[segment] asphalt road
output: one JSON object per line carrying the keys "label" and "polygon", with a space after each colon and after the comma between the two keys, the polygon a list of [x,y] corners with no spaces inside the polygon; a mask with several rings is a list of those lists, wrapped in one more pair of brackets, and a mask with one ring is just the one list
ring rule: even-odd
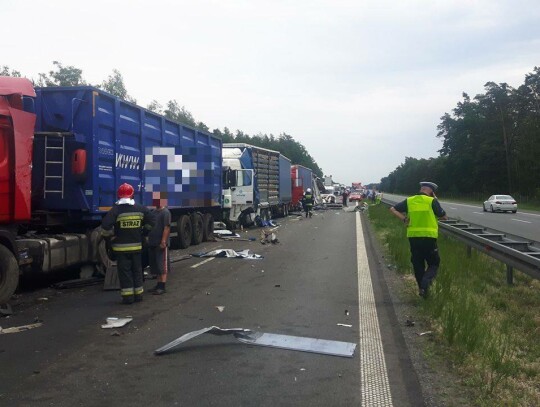
{"label": "asphalt road", "polygon": [[[502,232],[514,237],[521,237],[528,240],[536,242],[540,242],[540,214],[530,211],[523,211],[518,208],[518,212],[514,214],[510,212],[497,212],[493,213],[489,212],[483,212],[482,203],[476,205],[457,203],[440,199],[441,204],[450,218],[458,218],[466,222]],[[393,202],[398,202],[406,198],[405,196],[388,194],[384,193],[384,197]]]}
{"label": "asphalt road", "polygon": [[[203,252],[216,248],[249,249],[264,256],[263,260],[193,258],[174,264],[169,279],[167,295],[159,296],[146,295],[142,303],[127,306],[119,304],[119,292],[105,292],[98,286],[58,291],[49,288],[20,294],[14,304],[14,316],[0,319],[0,326],[7,328],[42,321],[42,326],[24,332],[0,335],[0,406],[124,406],[143,405],[166,406],[363,406],[420,406],[424,404],[419,383],[411,364],[387,288],[359,213],[329,210],[308,219],[292,216],[282,221],[278,231],[279,245],[263,245],[259,242],[212,242],[193,247],[184,252]],[[214,325],[227,328],[245,328],[264,332],[358,343],[353,359],[241,344],[231,337],[205,335],[186,343],[168,354],[155,356],[153,351],[183,334]],[[128,316],[135,318],[131,324],[113,331],[99,328],[108,316]],[[261,230],[250,230],[242,235],[258,237]],[[154,281],[148,280],[145,287],[153,287]]]}

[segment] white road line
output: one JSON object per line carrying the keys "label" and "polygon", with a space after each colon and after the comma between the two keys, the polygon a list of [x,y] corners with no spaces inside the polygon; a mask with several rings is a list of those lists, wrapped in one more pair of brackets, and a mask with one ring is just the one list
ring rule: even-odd
{"label": "white road line", "polygon": [[362,220],[359,211],[356,216],[357,261],[359,299],[359,328],[360,332],[359,345],[361,380],[361,406],[393,407],[392,400],[379,325],[366,249],[363,234]]}
{"label": "white road line", "polygon": [[518,219],[516,219],[512,218],[511,220],[520,222],[525,223],[531,224],[532,222],[522,220]]}
{"label": "white road line", "polygon": [[454,207],[450,207],[450,209],[454,210],[458,209]]}
{"label": "white road line", "polygon": [[202,261],[191,266],[191,268],[196,268],[206,263],[215,259],[215,257],[210,257]]}

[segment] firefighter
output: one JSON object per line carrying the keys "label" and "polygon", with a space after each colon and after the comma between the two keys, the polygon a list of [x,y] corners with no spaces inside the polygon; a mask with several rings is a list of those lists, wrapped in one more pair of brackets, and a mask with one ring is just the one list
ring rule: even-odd
{"label": "firefighter", "polygon": [[407,235],[410,245],[411,259],[419,291],[419,295],[425,298],[431,283],[436,276],[440,261],[437,244],[438,232],[438,225],[437,218],[446,220],[447,216],[436,197],[435,190],[438,188],[436,184],[431,182],[420,182],[420,190],[419,194],[412,196],[390,208],[391,213],[402,221],[407,226]]}
{"label": "firefighter", "polygon": [[306,214],[306,219],[309,215],[310,219],[312,216],[312,210],[314,202],[314,197],[312,193],[311,188],[307,188],[302,198],[302,203],[304,210]]}
{"label": "firefighter", "polygon": [[118,273],[121,289],[122,303],[127,304],[142,301],[143,297],[143,276],[141,255],[142,247],[142,233],[144,229],[150,230],[154,223],[150,210],[146,207],[135,203],[134,198],[134,189],[130,184],[124,183],[118,189],[118,200],[102,220],[102,226],[105,236],[114,236],[112,242],[112,249],[116,256]]}

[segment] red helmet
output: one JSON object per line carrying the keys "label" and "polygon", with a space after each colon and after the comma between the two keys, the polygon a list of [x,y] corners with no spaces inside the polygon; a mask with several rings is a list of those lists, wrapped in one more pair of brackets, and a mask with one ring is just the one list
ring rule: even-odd
{"label": "red helmet", "polygon": [[119,186],[117,193],[118,194],[118,198],[132,198],[134,194],[134,189],[130,184],[126,183],[123,184]]}

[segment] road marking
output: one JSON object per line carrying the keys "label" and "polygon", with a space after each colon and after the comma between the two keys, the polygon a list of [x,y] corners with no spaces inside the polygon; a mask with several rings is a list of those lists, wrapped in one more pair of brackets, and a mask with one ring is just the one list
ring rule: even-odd
{"label": "road marking", "polygon": [[531,224],[532,222],[522,220],[513,218],[510,220],[526,223]]}
{"label": "road marking", "polygon": [[450,209],[454,210],[458,209],[454,207],[450,207]]}
{"label": "road marking", "polygon": [[479,214],[484,215],[484,213],[482,212],[472,212],[475,214]]}
{"label": "road marking", "polygon": [[196,268],[206,263],[215,259],[215,257],[211,257],[209,258],[204,260],[191,266],[191,268]]}
{"label": "road marking", "polygon": [[393,406],[381,337],[378,317],[375,302],[366,249],[363,234],[362,220],[359,211],[356,216],[357,260],[359,303],[359,329],[360,333],[359,344],[361,380],[361,406],[389,407]]}

